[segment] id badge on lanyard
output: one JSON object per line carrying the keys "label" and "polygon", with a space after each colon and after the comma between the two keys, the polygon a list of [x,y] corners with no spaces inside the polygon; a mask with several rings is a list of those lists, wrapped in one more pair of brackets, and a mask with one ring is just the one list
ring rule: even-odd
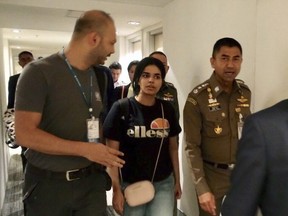
{"label": "id badge on lanyard", "polygon": [[93,118],[87,119],[86,123],[87,121],[87,137],[89,142],[93,142],[96,143],[100,142],[99,124],[99,119],[94,117],[93,115],[92,117]]}
{"label": "id badge on lanyard", "polygon": [[63,52],[63,56],[69,68],[69,71],[73,77],[75,81],[75,82],[79,88],[79,89],[82,94],[84,101],[89,109],[88,110],[91,117],[91,118],[86,120],[87,128],[87,138],[89,142],[93,142],[96,143],[100,142],[99,123],[99,119],[94,117],[92,114],[93,109],[92,108],[92,94],[93,84],[93,80],[92,75],[93,77],[93,72],[90,68],[90,94],[88,95],[87,96],[83,88],[80,81],[78,78],[76,73],[71,65],[68,60],[64,53],[64,49]]}

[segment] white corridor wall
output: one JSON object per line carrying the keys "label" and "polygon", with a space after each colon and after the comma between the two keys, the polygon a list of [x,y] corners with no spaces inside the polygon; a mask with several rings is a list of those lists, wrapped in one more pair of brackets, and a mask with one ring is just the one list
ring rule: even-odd
{"label": "white corridor wall", "polygon": [[[182,113],[186,98],[188,94],[194,86],[208,79],[212,72],[209,60],[211,56],[213,45],[219,38],[226,37],[232,37],[236,39],[241,43],[243,50],[243,62],[241,72],[238,77],[244,80],[249,86],[252,92],[252,111],[254,112],[272,105],[281,100],[287,98],[286,84],[288,79],[288,45],[287,41],[288,35],[287,14],[288,2],[285,0],[175,0],[166,7],[165,16],[163,20],[164,46],[164,51],[167,55],[169,59],[171,69],[167,76],[167,80],[173,82],[178,89],[180,109]],[[180,208],[188,216],[198,216],[198,211],[192,178],[187,163],[182,144],[182,166],[183,194],[180,204]],[[183,120],[181,115],[181,124]]]}

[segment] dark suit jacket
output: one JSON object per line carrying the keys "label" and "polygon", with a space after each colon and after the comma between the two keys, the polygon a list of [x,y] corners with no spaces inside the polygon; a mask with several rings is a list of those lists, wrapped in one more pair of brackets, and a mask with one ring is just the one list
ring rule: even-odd
{"label": "dark suit jacket", "polygon": [[102,65],[98,65],[93,67],[94,70],[97,78],[101,96],[103,100],[103,106],[104,108],[100,115],[100,118],[103,123],[114,101],[113,100],[113,93],[114,89],[113,80],[110,69],[109,68]]}
{"label": "dark suit jacket", "polygon": [[231,189],[226,198],[222,207],[222,216],[255,216],[258,205],[262,212],[263,216],[284,216],[288,215],[288,100],[285,100],[267,109],[261,111],[250,116],[245,120],[242,137],[238,145],[237,160],[235,169],[233,170],[231,179],[232,181]]}
{"label": "dark suit jacket", "polygon": [[15,96],[17,83],[20,76],[20,74],[15,74],[17,75],[10,76],[8,84],[8,103],[7,107],[8,109],[10,108],[14,108]]}
{"label": "dark suit jacket", "polygon": [[[114,97],[114,102],[122,98],[124,98],[126,98],[128,94],[128,90],[131,84],[130,82],[130,84],[123,86],[119,86],[114,89],[114,94],[113,99]],[[123,97],[122,96],[122,91],[123,93]]]}

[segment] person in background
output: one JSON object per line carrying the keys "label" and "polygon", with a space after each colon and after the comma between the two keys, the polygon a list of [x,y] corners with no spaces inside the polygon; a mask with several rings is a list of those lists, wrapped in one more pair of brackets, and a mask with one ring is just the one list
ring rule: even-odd
{"label": "person in background", "polygon": [[[18,73],[18,74],[11,76],[10,76],[8,84],[8,103],[7,108],[14,108],[15,97],[16,87],[17,83],[21,73]],[[33,54],[31,52],[27,51],[23,51],[18,54],[18,63],[22,68],[23,69],[26,65],[34,60]]]}
{"label": "person in background", "polygon": [[288,137],[287,133],[288,127],[288,100],[286,99],[278,103],[271,107],[253,114],[247,118],[244,124],[242,137],[239,142],[239,146],[237,153],[236,164],[231,177],[231,187],[224,201],[221,212],[223,216],[255,216],[259,206],[263,216],[287,215],[288,209],[288,190],[287,186],[288,176]]}
{"label": "person in background", "polygon": [[128,66],[127,69],[130,81],[131,82],[127,85],[124,85],[116,87],[114,90],[114,101],[115,101],[122,98],[129,97],[133,96],[134,95],[133,88],[131,84],[133,79],[136,67],[137,66],[139,62],[138,60],[133,60],[135,61],[131,61]]}
{"label": "person in background", "polygon": [[120,77],[122,71],[122,67],[120,63],[118,62],[113,62],[113,63],[109,65],[109,68],[111,72],[114,84],[114,88],[118,87],[119,86],[124,85],[125,83],[121,81],[119,81],[119,77]]}
{"label": "person in background", "polygon": [[[8,102],[7,109],[9,109],[14,108],[15,98],[16,87],[21,73],[18,73],[18,74],[11,76],[10,77],[8,83]],[[32,53],[28,51],[23,51],[18,54],[18,63],[22,68],[23,69],[26,65],[34,60],[34,57]],[[24,155],[24,153],[27,149],[27,148],[22,146],[21,149],[21,156],[23,172],[24,172],[27,161]]]}
{"label": "person in background", "polygon": [[195,187],[198,198],[200,216],[219,215],[222,201],[230,186],[230,178],[231,172],[236,161],[235,157],[236,153],[238,140],[241,135],[243,122],[250,113],[251,92],[246,84],[241,80],[237,80],[236,78],[240,71],[242,62],[242,48],[239,42],[232,38],[220,38],[214,45],[211,59],[210,60],[211,65],[214,70],[210,78],[206,81],[195,87],[188,95],[184,108],[184,137],[186,144],[185,149],[189,162],[191,174],[193,174]]}
{"label": "person in background", "polygon": [[[178,152],[177,135],[181,132],[181,128],[176,117],[174,108],[169,102],[158,99],[156,96],[161,87],[164,83],[166,73],[162,62],[155,58],[147,57],[140,61],[136,68],[132,84],[134,90],[135,96],[116,101],[113,105],[104,123],[103,127],[104,135],[107,139],[108,146],[124,152],[124,159],[126,163],[121,170],[122,176],[122,180],[119,176],[118,167],[109,168],[109,172],[112,179],[113,193],[113,206],[117,213],[126,216],[173,216],[174,199],[179,199],[182,193],[180,184]],[[125,202],[121,186],[125,187],[135,182],[143,180],[151,180],[156,190],[154,199],[148,203],[135,207],[131,207]],[[157,158],[159,151],[161,151],[157,165],[156,164]],[[141,133],[139,134],[139,128],[141,128]],[[155,165],[157,170],[154,173]]]}
{"label": "person in background", "polygon": [[[179,111],[178,96],[177,90],[175,87],[171,82],[166,82],[166,80],[164,84],[162,87],[159,92],[158,91],[157,97],[163,100],[169,101],[173,106],[176,112],[176,116],[179,121],[180,115]],[[149,56],[157,59],[161,61],[163,64],[165,68],[166,74],[168,73],[169,69],[168,60],[166,54],[160,51],[153,51]]]}
{"label": "person in background", "polygon": [[101,96],[103,100],[103,109],[100,117],[101,123],[103,123],[106,117],[114,102],[114,87],[113,80],[110,69],[107,67],[103,65],[97,65],[92,68],[94,69],[97,79],[99,80],[100,90],[103,89],[104,91],[106,88],[106,91],[101,93]]}
{"label": "person in background", "polygon": [[71,39],[67,46],[61,51],[45,58],[33,62],[26,66],[19,80],[16,93],[15,118],[16,137],[19,144],[28,148],[25,154],[28,161],[25,172],[23,195],[25,216],[70,216],[74,215],[83,216],[99,216],[106,215],[106,192],[111,186],[111,180],[106,171],[106,167],[122,167],[124,162],[120,157],[123,153],[102,144],[103,140],[99,123],[99,117],[104,106],[101,96],[99,81],[92,67],[99,64],[103,65],[105,61],[114,51],[114,45],[116,41],[116,32],[113,19],[105,12],[97,10],[91,10],[84,13],[77,19]]}

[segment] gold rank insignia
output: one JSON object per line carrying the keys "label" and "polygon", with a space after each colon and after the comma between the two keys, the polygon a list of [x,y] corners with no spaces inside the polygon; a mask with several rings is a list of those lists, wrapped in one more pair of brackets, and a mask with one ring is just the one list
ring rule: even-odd
{"label": "gold rank insignia", "polygon": [[211,88],[207,88],[208,96],[208,100],[209,104],[216,103],[217,103],[217,99],[215,98],[213,98],[213,96],[211,92]]}
{"label": "gold rank insignia", "polygon": [[207,88],[208,96],[210,100],[212,97],[213,97],[211,92],[211,88]]}
{"label": "gold rank insignia", "polygon": [[208,87],[207,89],[208,95],[208,104],[209,102],[208,106],[210,111],[216,111],[221,109],[220,104],[221,103],[218,103],[216,98],[213,98],[213,96],[211,92],[211,88]]}
{"label": "gold rank insignia", "polygon": [[242,94],[241,97],[236,100],[238,101],[242,104],[237,104],[237,107],[250,107],[249,103],[247,98],[245,98]]}
{"label": "gold rank insignia", "polygon": [[202,91],[205,87],[209,85],[208,83],[204,83],[194,88],[193,91],[194,94],[197,94]]}
{"label": "gold rank insignia", "polygon": [[222,129],[218,124],[217,127],[214,128],[214,132],[219,135],[220,134],[222,133]]}
{"label": "gold rank insignia", "polygon": [[168,92],[169,93],[165,93],[163,96],[163,100],[168,101],[174,101],[174,98],[172,94]]}
{"label": "gold rank insignia", "polygon": [[237,104],[238,107],[250,107],[250,105],[248,104]]}
{"label": "gold rank insignia", "polygon": [[248,101],[248,99],[244,98],[243,94],[240,99],[239,97],[237,100],[238,101],[242,103],[244,103]]}
{"label": "gold rank insignia", "polygon": [[216,103],[217,103],[217,99],[209,98],[208,100],[209,104]]}
{"label": "gold rank insignia", "polygon": [[239,107],[235,108],[235,110],[238,114],[239,113],[241,112],[241,108],[237,108]]}

